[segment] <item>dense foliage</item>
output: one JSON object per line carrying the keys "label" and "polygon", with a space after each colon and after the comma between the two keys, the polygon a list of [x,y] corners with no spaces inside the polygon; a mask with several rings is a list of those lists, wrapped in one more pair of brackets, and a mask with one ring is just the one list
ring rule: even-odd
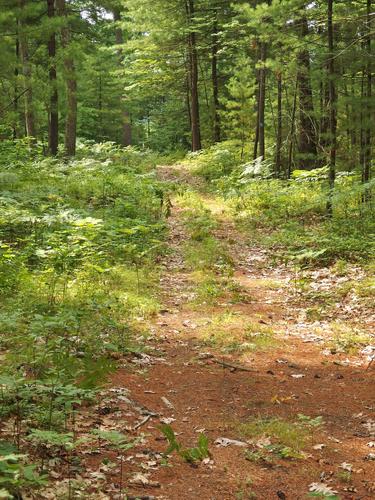
{"label": "dense foliage", "polygon": [[[14,418],[16,423],[15,438],[17,444],[34,429],[63,432],[80,402],[93,398],[95,388],[102,385],[115,366],[116,353],[125,354],[144,347],[135,339],[145,334],[137,322],[158,311],[157,287],[158,273],[155,261],[164,250],[164,207],[167,197],[150,168],[153,162],[151,153],[139,153],[131,149],[122,151],[113,144],[80,144],[75,161],[64,162],[42,157],[38,151],[30,151],[27,143],[2,141],[1,145],[0,252],[0,348],[3,353],[0,376],[1,392],[0,419]],[[13,491],[10,478],[4,485]],[[21,480],[15,481],[17,487],[22,486]],[[31,483],[40,481],[36,476]]]}

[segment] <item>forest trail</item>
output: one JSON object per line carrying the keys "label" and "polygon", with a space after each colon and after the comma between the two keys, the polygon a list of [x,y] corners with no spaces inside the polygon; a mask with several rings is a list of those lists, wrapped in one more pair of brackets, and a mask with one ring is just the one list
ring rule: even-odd
{"label": "forest trail", "polygon": [[[213,198],[199,194],[202,204],[219,221],[213,236],[227,247],[234,264],[233,280],[240,297],[235,302],[225,295],[208,304],[194,302],[196,282],[184,260],[184,247],[189,239],[183,217],[184,208],[174,199],[170,219],[169,251],[162,265],[161,290],[163,309],[151,325],[150,351],[129,361],[112,378],[112,384],[97,409],[99,425],[108,429],[128,430],[143,440],[124,462],[121,475],[100,465],[103,459],[102,453],[88,457],[87,466],[106,475],[108,498],[181,499],[223,500],[256,498],[260,500],[284,499],[295,500],[308,498],[309,488],[330,492],[337,491],[341,499],[371,499],[375,492],[373,450],[375,437],[373,368],[367,369],[363,358],[324,350],[324,338],[312,331],[304,320],[306,305],[293,287],[294,276],[288,267],[271,265],[272,256],[263,249],[249,245],[247,239],[226,216],[225,209]],[[165,464],[161,455],[168,446],[159,429],[160,423],[169,423],[184,447],[195,447],[200,432],[208,437],[211,457],[196,465],[188,464],[174,452]],[[242,330],[250,331],[253,346],[242,345],[223,353],[220,332],[222,328],[236,338]],[[169,168],[159,168],[159,177],[164,180],[189,183],[196,195],[199,183],[188,175]],[[257,431],[242,425],[255,419]],[[275,418],[291,426],[280,430]],[[305,415],[305,427],[301,426],[298,415]],[[119,482],[123,492],[129,496],[118,496]]]}

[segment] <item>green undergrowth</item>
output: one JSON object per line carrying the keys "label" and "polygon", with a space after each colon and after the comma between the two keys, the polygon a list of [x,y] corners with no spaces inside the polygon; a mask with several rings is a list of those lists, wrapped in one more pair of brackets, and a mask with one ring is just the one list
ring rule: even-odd
{"label": "green undergrowth", "polygon": [[150,317],[160,309],[158,298],[159,271],[156,262],[165,250],[165,216],[169,201],[164,185],[156,180],[153,167],[155,159],[151,153],[119,148],[110,143],[80,145],[76,159],[71,161],[47,158],[30,151],[26,144],[2,142],[0,149],[0,352],[1,359],[0,378],[1,420],[16,422],[12,435],[17,447],[21,446],[30,429],[69,431],[74,412],[85,402],[90,402],[116,366],[114,353],[125,353],[143,348],[139,340],[144,333],[138,319]]}
{"label": "green undergrowth", "polygon": [[[351,178],[343,178],[338,184],[338,192],[336,208],[333,219],[327,219],[325,215],[325,206],[326,192],[320,182],[305,181],[301,182],[294,181],[260,180],[248,184],[241,192],[240,196],[233,196],[231,201],[239,226],[247,231],[256,242],[271,249],[276,258],[292,262],[298,265],[309,266],[334,264],[338,260],[364,264],[373,257],[375,250],[375,230],[373,214],[371,207],[360,207],[360,192],[354,200],[349,187],[355,187]],[[346,192],[349,203],[344,200]]]}
{"label": "green undergrowth", "polygon": [[293,422],[278,418],[255,418],[237,426],[239,433],[242,437],[250,440],[254,447],[249,448],[245,453],[245,459],[253,462],[272,463],[274,458],[289,459],[301,459],[306,456],[304,452],[306,448],[314,443],[315,433],[323,424],[322,417],[311,418],[305,415],[299,414],[297,420]]}
{"label": "green undergrowth", "polygon": [[233,352],[242,353],[260,350],[266,350],[276,346],[278,343],[275,337],[275,333],[271,327],[259,323],[243,315],[230,312],[225,312],[213,317],[209,325],[201,330],[200,336],[205,344],[214,347],[218,347],[224,352]]}
{"label": "green undergrowth", "polygon": [[232,279],[234,268],[234,263],[229,251],[228,245],[215,236],[215,231],[219,229],[220,225],[218,220],[197,192],[187,191],[177,198],[178,205],[183,208],[182,219],[189,237],[188,241],[183,246],[184,261],[191,272],[191,280],[194,285],[194,298],[191,304],[195,307],[199,305],[210,306],[216,304],[217,300],[225,297],[230,302],[238,302],[245,299],[240,286]]}
{"label": "green undergrowth", "polygon": [[202,433],[199,434],[198,439],[197,446],[190,448],[184,448],[182,444],[178,439],[173,429],[170,425],[164,424],[159,427],[160,430],[166,439],[169,445],[165,453],[166,457],[175,451],[183,460],[192,464],[201,461],[210,457],[210,453],[208,447],[209,441],[206,435]]}
{"label": "green undergrowth", "polygon": [[223,143],[189,157],[186,163],[192,171],[206,180],[208,190],[226,199],[239,226],[256,243],[271,249],[275,259],[294,262],[298,265],[309,266],[331,265],[338,260],[365,264],[372,260],[375,253],[375,222],[373,202],[363,203],[363,195],[374,190],[374,181],[366,185],[361,184],[359,176],[350,172],[338,171],[335,189],[333,196],[333,218],[327,218],[326,209],[328,192],[327,167],[310,171],[294,171],[291,180],[279,180],[274,178],[268,162],[259,160],[243,163],[232,143]]}
{"label": "green undergrowth", "polygon": [[194,285],[194,297],[190,305],[199,307],[203,305],[206,306],[212,306],[217,305],[219,299],[232,304],[249,302],[249,298],[245,290],[234,279],[229,276],[224,275],[222,276],[210,271],[200,270],[191,273],[190,278]]}
{"label": "green undergrowth", "polygon": [[357,354],[359,351],[372,343],[374,339],[370,334],[355,326],[339,322],[335,322],[330,325],[331,332],[331,340],[327,343],[333,352],[342,352],[348,354]]}

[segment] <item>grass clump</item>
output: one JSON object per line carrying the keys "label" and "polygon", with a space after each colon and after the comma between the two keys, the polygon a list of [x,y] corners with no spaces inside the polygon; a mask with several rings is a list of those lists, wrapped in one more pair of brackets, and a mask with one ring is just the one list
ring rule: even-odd
{"label": "grass clump", "polygon": [[211,211],[205,207],[201,198],[195,193],[188,192],[179,198],[179,205],[185,208],[183,215],[184,224],[190,236],[190,240],[184,245],[184,255],[185,261],[191,270],[196,271],[211,271],[217,274],[231,274],[234,266],[233,261],[228,252],[225,245],[215,237],[214,232],[218,227],[217,221],[213,216]]}
{"label": "grass clump", "polygon": [[256,323],[251,322],[249,319],[242,315],[229,312],[226,312],[213,318],[210,325],[203,329],[201,336],[204,342],[209,345],[221,348],[224,352],[245,352],[268,349],[278,344],[274,337],[274,332],[270,327]]}
{"label": "grass clump", "polygon": [[312,438],[314,429],[322,424],[321,418],[312,419],[300,414],[298,422],[291,422],[278,418],[258,418],[239,425],[238,429],[242,437],[244,437],[258,443],[257,449],[248,449],[245,455],[246,459],[255,462],[264,462],[266,465],[272,463],[274,457],[286,459],[299,459],[304,458],[304,450],[307,445],[309,437]]}
{"label": "grass clump", "polygon": [[213,271],[219,274],[225,274],[230,275],[233,271],[233,262],[224,245],[213,237],[209,236],[199,241],[191,241],[185,244],[184,249],[184,254],[185,262],[191,270],[209,271]]}
{"label": "grass clump", "polygon": [[193,300],[193,305],[212,305],[217,304],[217,299],[222,299],[233,304],[246,301],[247,298],[241,286],[229,276],[221,276],[209,271],[196,271],[192,273],[191,278],[195,285],[194,290],[195,296]]}
{"label": "grass clump", "polygon": [[373,337],[369,334],[355,327],[341,323],[331,323],[332,335],[332,339],[329,344],[333,350],[350,354],[356,354],[360,349],[370,345],[373,341]]}

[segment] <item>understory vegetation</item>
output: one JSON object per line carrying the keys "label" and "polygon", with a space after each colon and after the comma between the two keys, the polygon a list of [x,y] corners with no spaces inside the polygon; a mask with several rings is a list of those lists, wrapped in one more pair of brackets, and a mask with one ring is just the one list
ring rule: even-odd
{"label": "understory vegetation", "polygon": [[373,203],[363,203],[364,194],[372,191],[374,187],[373,180],[365,185],[361,184],[357,173],[349,171],[343,171],[338,174],[333,199],[334,210],[331,217],[327,217],[326,204],[329,193],[328,172],[326,167],[308,171],[294,171],[291,180],[276,180],[266,161],[257,160],[247,163],[242,162],[235,147],[229,142],[192,155],[185,162],[194,173],[204,178],[208,183],[208,190],[223,199],[240,227],[248,233],[250,239],[272,250],[275,259],[294,262],[298,265],[325,265],[335,263],[343,268],[346,262],[361,263],[371,267],[375,250],[375,224]]}
{"label": "understory vegetation", "polygon": [[1,360],[0,383],[0,417],[17,446],[0,441],[1,448],[8,451],[0,461],[1,485],[13,496],[24,486],[41,486],[43,479],[32,466],[22,466],[24,453],[31,446],[74,448],[74,415],[81,405],[94,400],[97,389],[106,382],[108,374],[115,369],[117,355],[144,349],[143,337],[148,334],[139,322],[159,311],[157,258],[164,253],[165,222],[164,215],[167,194],[154,177],[152,153],[140,153],[133,149],[122,150],[112,144],[81,144],[76,158],[71,161],[46,158],[29,149],[27,142],[1,143],[0,254],[0,352]]}

